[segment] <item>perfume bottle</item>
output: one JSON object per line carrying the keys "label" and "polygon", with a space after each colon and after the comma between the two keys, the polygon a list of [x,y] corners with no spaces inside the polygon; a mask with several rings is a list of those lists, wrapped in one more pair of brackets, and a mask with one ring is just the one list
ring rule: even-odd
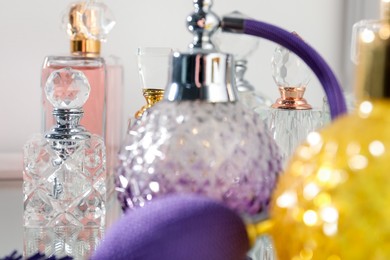
{"label": "perfume bottle", "polygon": [[172,52],[172,48],[152,48],[138,48],[137,53],[137,61],[139,76],[140,81],[143,95],[147,103],[139,109],[135,114],[135,119],[139,119],[147,109],[151,108],[155,104],[163,99],[165,86],[167,82],[168,78],[169,57],[171,56]]}
{"label": "perfume bottle", "polygon": [[[110,202],[109,207],[115,203],[113,173],[116,162],[123,131],[122,127],[123,69],[121,61],[118,57],[112,56],[104,58],[100,55],[101,49],[101,44],[105,41],[108,34],[112,29],[116,23],[110,10],[105,4],[94,1],[81,1],[70,5],[64,14],[63,21],[70,39],[71,53],[67,56],[49,56],[45,58],[42,71],[43,128],[47,132],[55,122],[51,114],[53,107],[51,103],[46,100],[44,91],[44,87],[48,77],[54,71],[62,68],[69,67],[82,71],[86,76],[91,86],[90,96],[83,108],[85,113],[80,123],[90,132],[103,137],[106,145],[107,153],[107,184],[108,196]],[[110,214],[119,211],[119,206],[118,209],[109,210]],[[108,220],[117,218],[112,216]]]}
{"label": "perfume bottle", "polygon": [[[45,58],[42,71],[42,83],[43,118],[43,128],[45,132],[50,129],[54,122],[51,113],[53,108],[51,104],[45,100],[44,86],[49,76],[53,71],[66,67],[70,67],[82,71],[87,77],[91,85],[91,92],[90,97],[84,107],[85,113],[81,123],[92,133],[104,136],[105,132],[106,109],[106,71],[104,58],[100,57],[101,42],[109,31],[114,26],[115,22],[109,17],[108,10],[103,4],[99,4],[92,1],[90,2],[80,2],[73,4],[67,9],[64,19],[70,39],[71,47],[71,55],[65,56],[49,56]],[[103,17],[107,14],[108,17]]]}
{"label": "perfume bottle", "polygon": [[[240,101],[250,109],[254,110],[256,112],[260,112],[260,115],[264,117],[263,109],[272,106],[272,101],[264,94],[258,91],[245,77],[247,69],[248,60],[252,54],[256,51],[259,45],[259,39],[253,36],[243,35],[236,35],[229,33],[219,31],[214,38],[219,48],[225,52],[230,53],[234,56],[235,62],[234,66],[235,72],[235,80]],[[229,17],[234,17],[247,18],[247,16],[236,11],[229,14]]]}
{"label": "perfume bottle", "polygon": [[365,22],[357,26],[361,29],[356,30],[358,43],[358,62],[356,70],[355,85],[356,100],[359,101],[356,110],[351,114],[343,117],[321,131],[310,134],[306,143],[298,148],[285,174],[281,178],[272,201],[271,219],[275,228],[272,232],[279,259],[303,259],[299,256],[310,256],[310,259],[390,259],[389,234],[389,222],[390,212],[388,206],[390,195],[388,187],[390,166],[388,162],[390,155],[390,123],[389,118],[390,106],[389,83],[387,79],[390,72],[389,48],[390,44],[390,2],[382,0],[382,20]]}
{"label": "perfume bottle", "polygon": [[79,123],[83,115],[82,107],[88,99],[91,89],[88,80],[82,72],[68,68],[64,68],[51,73],[44,88],[48,100],[54,108],[53,113],[56,123],[53,128],[44,135],[34,136],[24,147],[24,166],[23,177],[24,207],[24,257],[30,256],[39,251],[49,256],[71,256],[77,259],[85,259],[98,245],[105,227],[106,201],[106,174],[105,147],[102,138],[87,131]]}
{"label": "perfume bottle", "polygon": [[310,80],[311,75],[310,70],[304,62],[296,55],[283,47],[279,46],[275,50],[272,60],[272,75],[275,82],[279,89],[281,97],[277,99],[270,109],[267,109],[268,114],[265,120],[273,137],[281,149],[284,162],[286,162],[300,143],[305,140],[306,136],[311,132],[321,127],[323,123],[322,112],[321,108],[313,108],[303,96]]}
{"label": "perfume bottle", "polygon": [[231,55],[217,52],[211,39],[212,34],[216,31],[220,22],[218,17],[211,11],[212,1],[194,1],[195,12],[187,18],[188,28],[194,35],[194,40],[189,47],[189,51],[184,53],[176,52],[171,56],[171,69],[163,100],[147,110],[129,131],[119,156],[120,162],[117,173],[117,186],[118,196],[124,210],[135,209],[153,201],[157,197],[173,193],[194,193],[201,194],[222,202],[244,216],[249,221],[259,217],[267,208],[268,202],[281,168],[280,156],[277,145],[266,130],[261,119],[238,100],[234,77],[234,61]]}

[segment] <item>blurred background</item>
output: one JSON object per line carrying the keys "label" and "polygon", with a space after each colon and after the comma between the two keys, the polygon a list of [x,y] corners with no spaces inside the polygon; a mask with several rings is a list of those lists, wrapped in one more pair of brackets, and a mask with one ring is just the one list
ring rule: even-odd
{"label": "blurred background", "polygon": [[[68,37],[61,25],[61,17],[63,10],[72,2],[68,0],[35,0],[33,1],[0,1],[0,90],[0,116],[1,120],[0,135],[0,206],[2,214],[0,224],[0,257],[14,248],[22,249],[21,221],[22,207],[22,194],[21,190],[22,164],[21,151],[23,145],[33,133],[41,132],[41,99],[40,78],[41,68],[45,55],[67,55],[69,51],[69,42]],[[352,89],[353,66],[350,60],[350,42],[352,24],[359,20],[379,17],[377,0],[243,0],[215,0],[213,10],[220,16],[237,10],[253,18],[278,25],[289,31],[295,31],[321,54],[333,69],[345,89]],[[144,104],[137,71],[135,54],[137,47],[168,47],[184,51],[192,39],[191,34],[186,31],[185,19],[193,10],[192,0],[142,1],[111,0],[106,2],[112,10],[117,20],[117,24],[102,47],[103,56],[112,54],[120,57],[124,66],[125,80],[125,94],[123,98],[124,128],[129,117]],[[258,49],[249,59],[247,77],[254,86],[273,100],[277,99],[278,91],[271,75],[270,59],[276,46],[272,43],[262,40]],[[314,78],[308,88],[306,96],[310,103],[317,107],[321,106],[324,93]]]}

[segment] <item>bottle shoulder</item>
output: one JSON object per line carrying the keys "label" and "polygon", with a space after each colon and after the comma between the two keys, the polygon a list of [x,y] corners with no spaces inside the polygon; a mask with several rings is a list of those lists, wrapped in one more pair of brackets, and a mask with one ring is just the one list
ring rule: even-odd
{"label": "bottle shoulder", "polygon": [[77,157],[83,158],[85,155],[92,154],[98,154],[101,156],[105,156],[105,145],[102,137],[98,135],[93,134],[90,138],[85,140],[61,139],[55,140],[47,139],[44,135],[40,134],[33,134],[25,144],[23,148],[25,159],[29,160],[47,156],[52,157],[70,158],[77,159]]}
{"label": "bottle shoulder", "polygon": [[100,57],[94,57],[72,56],[60,55],[58,56],[49,56],[45,57],[44,61],[43,68],[54,68],[59,67],[57,68],[68,66],[74,68],[80,67],[87,68],[103,68],[106,66],[106,62],[104,58]]}
{"label": "bottle shoulder", "polygon": [[[296,149],[292,162],[300,164],[309,165],[326,165],[332,168],[337,168],[349,171],[362,170],[370,165],[372,161],[379,162],[390,158],[390,121],[385,117],[362,117],[358,114],[351,114],[340,117],[331,124],[322,129],[317,132],[313,132],[308,135],[305,143]],[[293,164],[291,164],[289,170],[294,170]]]}
{"label": "bottle shoulder", "polygon": [[356,140],[362,142],[375,138],[385,140],[390,140],[390,118],[386,116],[386,111],[382,111],[383,114],[378,116],[378,114],[372,115],[366,117],[361,115],[362,114],[354,113],[343,116],[337,119],[331,124],[325,128],[320,132],[322,136],[326,139],[345,140]]}

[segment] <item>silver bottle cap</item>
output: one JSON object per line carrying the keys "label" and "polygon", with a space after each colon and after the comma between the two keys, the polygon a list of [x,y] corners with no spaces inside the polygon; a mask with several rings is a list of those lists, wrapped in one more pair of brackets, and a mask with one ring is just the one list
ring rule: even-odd
{"label": "silver bottle cap", "polygon": [[216,32],[220,25],[220,20],[217,15],[210,10],[213,0],[193,0],[195,11],[187,19],[188,30],[194,34],[194,41],[189,45],[189,51],[186,53],[175,52],[171,57],[171,66],[168,85],[165,91],[164,99],[169,101],[196,100],[200,100],[212,103],[223,102],[234,102],[238,100],[238,94],[235,86],[234,73],[234,61],[232,55],[218,52],[212,41],[212,35]]}

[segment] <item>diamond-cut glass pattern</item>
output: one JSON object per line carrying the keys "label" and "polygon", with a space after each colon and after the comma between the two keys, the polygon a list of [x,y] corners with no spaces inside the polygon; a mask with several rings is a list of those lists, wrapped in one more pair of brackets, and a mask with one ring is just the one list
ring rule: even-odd
{"label": "diamond-cut glass pattern", "polygon": [[[104,144],[100,137],[94,135],[91,139],[81,141],[63,142],[64,148],[53,150],[53,141],[46,140],[43,136],[35,136],[24,146],[24,197],[25,252],[26,256],[40,251],[50,255],[69,255],[79,259],[85,259],[97,245],[99,241],[91,242],[100,238],[101,233],[105,226],[106,202],[106,193],[105,180],[106,172],[105,165],[106,161]],[[66,144],[74,146],[67,150]],[[100,235],[95,238],[87,235]],[[56,148],[60,147],[57,140]]]}

